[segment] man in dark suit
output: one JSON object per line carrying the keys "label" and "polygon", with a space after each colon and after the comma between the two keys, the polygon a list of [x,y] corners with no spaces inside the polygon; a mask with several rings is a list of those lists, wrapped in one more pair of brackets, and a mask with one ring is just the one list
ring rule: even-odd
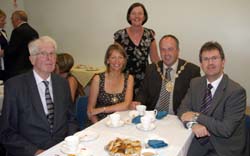
{"label": "man in dark suit", "polygon": [[4,31],[4,27],[6,23],[6,15],[0,8],[0,80],[5,80],[4,61],[4,52],[6,49],[8,45],[7,35],[5,29]]}
{"label": "man in dark suit", "polygon": [[[133,105],[141,104],[146,105],[148,110],[156,109],[160,109],[160,103],[163,90],[170,93],[168,110],[165,110],[172,114],[176,114],[181,101],[185,95],[187,90],[189,87],[190,80],[195,77],[200,76],[200,68],[197,66],[191,63],[179,58],[179,41],[175,36],[171,35],[166,35],[161,38],[159,44],[160,52],[162,60],[157,63],[153,63],[147,67],[145,77],[140,88],[137,97],[134,99],[137,101],[132,102],[132,107],[136,107]],[[164,76],[167,68],[171,68],[170,76],[172,81],[169,81],[171,84],[168,89],[165,86],[165,80]]]}
{"label": "man in dark suit", "polygon": [[206,75],[202,77],[193,79],[190,84],[190,88],[182,102],[178,111],[178,115],[188,128],[192,129],[195,136],[193,139],[188,152],[188,156],[250,156],[247,147],[247,135],[245,121],[246,99],[246,94],[245,89],[228,77],[224,72],[225,56],[222,48],[220,44],[216,42],[206,42],[201,48],[199,56],[201,67]]}
{"label": "man in dark suit", "polygon": [[27,15],[23,10],[14,11],[11,18],[14,29],[12,32],[7,50],[5,51],[5,55],[4,60],[5,58],[5,63],[7,78],[9,78],[22,73],[26,72],[31,69],[32,69],[32,66],[29,60],[29,56],[28,43],[33,40],[37,38],[38,38],[38,34],[36,30],[35,30],[27,23],[28,19]]}
{"label": "man in dark suit", "polygon": [[15,156],[33,156],[40,153],[63,140],[66,136],[71,135],[78,130],[77,122],[76,122],[74,114],[74,106],[72,103],[69,86],[67,80],[62,78],[58,75],[51,73],[54,71],[56,60],[56,43],[52,38],[45,36],[33,41],[29,44],[30,56],[30,60],[33,66],[33,70],[30,71],[7,80],[5,84],[4,99],[0,132],[0,142],[3,144],[7,151],[8,155]]}

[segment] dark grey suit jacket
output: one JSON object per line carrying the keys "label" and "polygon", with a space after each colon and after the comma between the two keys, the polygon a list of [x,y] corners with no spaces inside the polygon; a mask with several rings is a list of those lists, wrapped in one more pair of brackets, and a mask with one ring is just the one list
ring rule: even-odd
{"label": "dark grey suit jacket", "polygon": [[46,117],[37,86],[32,70],[30,72],[14,77],[5,82],[4,102],[3,105],[1,125],[0,130],[0,140],[5,147],[9,155],[18,156],[33,156],[37,149],[47,149],[56,144],[62,141],[66,136],[71,135],[78,130],[78,127],[74,115],[74,106],[71,101],[71,96],[68,84],[66,80],[57,75],[53,74],[51,76],[53,92],[54,104],[55,109],[54,110],[55,115],[54,118],[54,123],[53,132],[50,132],[50,129],[48,121]]}
{"label": "dark grey suit jacket", "polygon": [[[160,93],[162,82],[160,75],[157,71],[156,65],[154,64],[150,64],[147,68],[145,77],[142,83],[137,96],[134,100],[139,101],[144,105],[146,105],[149,110],[155,109]],[[175,84],[173,94],[173,108],[175,113],[177,113],[177,109],[179,106],[187,91],[188,90],[190,81],[192,78],[200,76],[200,69],[198,66],[191,63],[187,63],[184,70],[181,73],[177,79],[176,77]],[[182,65],[184,65],[186,61],[181,59],[179,59],[177,70],[178,71]],[[161,72],[163,69],[163,62],[161,61],[157,63],[161,69]]]}
{"label": "dark grey suit jacket", "polygon": [[[225,73],[213,97],[212,105],[207,115],[201,114],[198,118],[197,122],[205,126],[208,130],[211,135],[209,138],[210,141],[217,153],[222,156],[246,156],[246,148],[247,140],[245,120],[246,98],[246,93],[244,88],[242,88],[237,82],[232,81]],[[207,85],[206,77],[204,76],[200,78],[196,78],[191,81],[190,88],[182,102],[178,112],[179,117],[184,113],[188,111],[200,112],[202,100],[203,96],[204,97],[206,85]],[[192,149],[192,143],[190,147]]]}

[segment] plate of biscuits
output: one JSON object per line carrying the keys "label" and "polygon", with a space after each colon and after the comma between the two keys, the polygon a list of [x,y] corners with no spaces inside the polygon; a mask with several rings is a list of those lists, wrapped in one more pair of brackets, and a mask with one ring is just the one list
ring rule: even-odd
{"label": "plate of biscuits", "polygon": [[105,150],[109,153],[110,156],[140,156],[141,150],[142,150],[142,146],[141,141],[132,139],[124,138],[126,139],[119,138],[115,138],[117,139],[112,140],[105,146]]}

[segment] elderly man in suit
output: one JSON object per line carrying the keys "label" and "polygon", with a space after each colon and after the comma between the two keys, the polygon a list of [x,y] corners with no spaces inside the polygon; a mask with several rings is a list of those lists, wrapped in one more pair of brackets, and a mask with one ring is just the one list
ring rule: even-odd
{"label": "elderly man in suit", "polygon": [[33,70],[9,79],[5,84],[4,99],[0,132],[0,140],[6,149],[8,154],[12,156],[33,156],[38,154],[63,140],[66,136],[71,135],[78,130],[78,127],[74,115],[74,106],[72,103],[70,91],[68,83],[66,79],[62,78],[58,75],[51,73],[55,70],[56,56],[56,43],[52,38],[45,36],[31,42],[29,45],[30,55],[30,60],[33,66]]}
{"label": "elderly man in suit", "polygon": [[33,40],[39,37],[37,31],[32,28],[27,22],[28,22],[28,17],[27,15],[24,11],[20,10],[16,10],[18,11],[13,12],[11,18],[14,29],[12,32],[9,43],[8,47],[4,53],[5,57],[4,56],[5,62],[5,67],[6,67],[5,71],[7,76],[7,79],[16,75],[26,72],[31,69],[32,69],[32,66],[29,60],[29,56],[28,43]]}
{"label": "elderly man in suit", "polygon": [[229,78],[224,72],[225,58],[223,50],[220,44],[216,42],[207,42],[201,47],[199,56],[201,68],[204,70],[205,76],[193,79],[190,84],[190,88],[184,98],[178,111],[178,115],[188,128],[192,129],[195,136],[193,139],[188,152],[188,156],[249,156],[247,145],[247,135],[245,121],[246,99],[246,94],[245,89],[240,86],[240,85]]}
{"label": "elderly man in suit", "polygon": [[166,111],[172,114],[176,114],[181,101],[185,95],[187,90],[189,87],[190,80],[195,77],[200,76],[200,69],[198,66],[179,58],[179,42],[177,38],[173,35],[166,35],[161,38],[159,45],[162,61],[149,65],[146,70],[146,74],[141,86],[138,94],[133,103],[132,101],[132,109],[136,105],[141,104],[146,105],[148,110],[156,109]]}

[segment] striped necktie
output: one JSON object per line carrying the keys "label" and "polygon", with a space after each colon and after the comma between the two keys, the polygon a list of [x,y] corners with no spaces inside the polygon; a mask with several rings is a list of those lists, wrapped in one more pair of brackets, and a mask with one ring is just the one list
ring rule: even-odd
{"label": "striped necktie", "polygon": [[47,81],[41,81],[44,83],[45,87],[45,98],[47,106],[48,111],[47,118],[50,125],[50,128],[53,129],[54,115],[54,104],[51,97],[49,89],[49,82]]}
{"label": "striped necktie", "polygon": [[156,109],[159,111],[167,111],[167,112],[169,111],[170,99],[170,91],[169,93],[166,89],[166,85],[168,81],[171,81],[171,77],[170,73],[172,69],[173,68],[167,68],[166,70],[165,77],[167,80],[167,82],[163,80],[161,88],[159,103],[159,107]]}
{"label": "striped necktie", "polygon": [[212,96],[211,89],[214,87],[210,84],[208,84],[206,90],[202,103],[201,107],[201,111],[203,114],[207,114],[207,112],[208,112],[212,102]]}
{"label": "striped necktie", "polygon": [[[204,114],[207,114],[209,110],[210,106],[211,107],[212,100],[212,96],[211,89],[214,87],[210,84],[208,84],[206,90],[205,94],[203,98],[202,105],[201,103],[201,108],[200,112]],[[202,145],[204,145],[208,143],[209,141],[209,137],[205,136],[207,137],[204,137],[198,138],[199,143]]]}

